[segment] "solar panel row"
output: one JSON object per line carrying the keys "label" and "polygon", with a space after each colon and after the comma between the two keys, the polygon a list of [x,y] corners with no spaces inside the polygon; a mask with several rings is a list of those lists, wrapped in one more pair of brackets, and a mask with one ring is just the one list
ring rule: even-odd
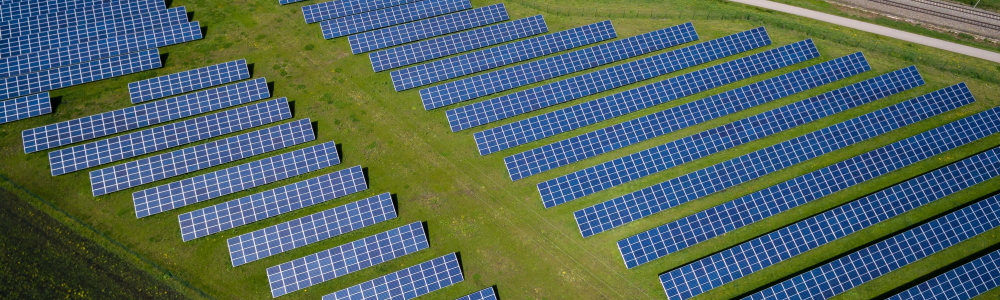
{"label": "solar panel row", "polygon": [[705,168],[575,212],[575,216],[582,235],[586,237],[602,232],[667,209],[708,195],[816,157],[942,113],[975,101],[964,84],[959,84],[927,94],[899,104],[851,119],[799,137]]}
{"label": "solar panel row", "polygon": [[[338,18],[400,5],[419,1],[423,0],[337,0],[303,6],[302,10],[306,23],[314,23],[326,20]],[[281,4],[286,4],[302,0],[297,0],[293,1],[281,0]]]}
{"label": "solar panel row", "polygon": [[671,47],[696,40],[698,37],[691,22],[675,26],[558,55],[499,70],[430,87],[420,90],[421,99],[426,110],[437,108],[491,94],[497,93],[518,87],[599,66]]}
{"label": "solar panel row", "polygon": [[556,142],[506,157],[505,164],[512,180],[516,180],[634,144],[694,125],[760,105],[865,72],[871,69],[861,52],[852,54],[751,84],[672,108]]}
{"label": "solar panel row", "polygon": [[751,299],[826,299],[908,265],[968,239],[1000,226],[1000,196],[994,196],[957,211],[949,214],[828,263],[745,298]]}
{"label": "solar panel row", "polygon": [[0,99],[5,99],[33,94],[118,76],[162,67],[158,49],[152,49],[146,51],[130,53],[125,55],[107,58],[28,74],[0,79]]}
{"label": "solar panel row", "polygon": [[229,251],[234,267],[271,256],[323,240],[376,224],[396,217],[396,211],[391,197],[388,192],[378,195],[286,222],[228,239]]}
{"label": "solar panel row", "polygon": [[807,40],[717,65],[637,88],[615,94],[505,125],[475,133],[474,137],[481,155],[485,155],[626,114],[747,78],[778,69],[820,56],[811,40]]}
{"label": "solar panel row", "polygon": [[155,0],[139,0],[121,5],[99,9],[87,9],[64,13],[44,15],[33,18],[29,18],[19,22],[10,21],[6,22],[0,22],[0,32],[3,32],[0,39],[6,39],[17,36],[44,32],[74,26],[84,26],[106,20],[126,18],[128,16],[145,14],[166,9],[163,1]]}
{"label": "solar panel row", "polygon": [[371,53],[369,55],[374,71],[378,72],[434,59],[454,54],[468,51],[506,42],[543,33],[549,31],[541,15],[531,17],[462,32],[455,34],[404,45]]}
{"label": "solar panel row", "polygon": [[918,207],[1000,175],[1000,150],[993,149],[915,178],[783,228],[661,275],[660,280],[669,299],[687,299],[785,260]]}
{"label": "solar panel row", "polygon": [[473,8],[469,0],[426,0],[422,1],[344,17],[330,20],[322,21],[321,27],[325,39],[329,39],[405,23],[458,11]]}
{"label": "solar panel row", "polygon": [[409,254],[425,249],[429,247],[428,241],[422,222],[416,222],[310,255],[276,266],[267,269],[272,296],[276,297],[330,280]]}
{"label": "solar panel row", "polygon": [[395,299],[411,299],[449,286],[464,280],[461,268],[456,253],[451,253],[434,259],[393,273],[323,296],[321,300],[348,300]]}
{"label": "solar panel row", "polygon": [[458,300],[497,300],[495,291],[493,287],[489,287],[484,289],[462,297],[455,299]]}
{"label": "solar panel row", "polygon": [[270,97],[270,93],[265,78],[258,78],[252,80],[139,105],[26,130],[22,132],[22,137],[25,153],[35,152],[143,127],[175,120],[219,109],[235,106]]}
{"label": "solar panel row", "polygon": [[55,176],[150,153],[231,133],[291,118],[291,112],[286,98],[273,100],[161,126],[55,151],[49,152],[49,160],[52,176]]}
{"label": "solar panel row", "polygon": [[188,92],[208,87],[246,79],[250,77],[248,67],[245,59],[237,60],[176,73],[129,83],[128,88],[132,103],[138,103]]}
{"label": "solar panel row", "polygon": [[931,300],[935,299],[948,300],[971,299],[986,292],[1000,285],[1000,251],[995,251],[943,274],[921,283],[890,298],[890,300]]}
{"label": "solar panel row", "polygon": [[617,36],[610,21],[600,22],[546,35],[536,37],[482,50],[393,71],[390,73],[396,92],[482,71],[594,43],[613,38]]}
{"label": "solar panel row", "polygon": [[288,147],[316,139],[308,118],[228,138],[194,146],[90,172],[91,185],[94,196],[98,196],[179,175],[188,173],[252,156]]}
{"label": "solar panel row", "polygon": [[184,242],[254,222],[295,210],[324,202],[368,189],[361,166],[356,166],[351,168],[338,171],[219,204],[179,215],[180,231]]}
{"label": "solar panel row", "polygon": [[455,132],[533,111],[665,74],[771,44],[764,27],[750,30],[619,65],[536,87],[450,110],[446,113],[451,129]]}
{"label": "solar panel row", "polygon": [[1000,108],[977,114],[831,165],[709,209],[619,241],[618,246],[627,266],[631,268],[764,219],[902,168],[996,133],[1000,132],[1000,112]]}
{"label": "solar panel row", "polygon": [[506,10],[502,3],[454,13],[428,19],[362,33],[349,36],[349,44],[354,54],[358,54],[366,52],[390,47],[424,39],[508,20],[509,18]]}
{"label": "solar panel row", "polygon": [[0,20],[7,21],[55,12],[69,11],[95,5],[98,1],[84,1],[63,0],[59,1],[27,2],[20,5],[13,5],[0,7]]}
{"label": "solar panel row", "polygon": [[50,97],[48,93],[42,93],[9,100],[0,101],[0,124],[11,122],[44,114],[48,114],[52,112],[52,107],[50,101]]}

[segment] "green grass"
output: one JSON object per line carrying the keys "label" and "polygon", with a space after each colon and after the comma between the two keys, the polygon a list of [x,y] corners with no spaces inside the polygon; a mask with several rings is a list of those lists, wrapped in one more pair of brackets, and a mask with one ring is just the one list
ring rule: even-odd
{"label": "green grass", "polygon": [[[63,100],[56,113],[0,126],[0,174],[12,179],[0,185],[192,298],[251,299],[269,298],[265,268],[414,221],[427,221],[431,248],[282,297],[286,299],[311,299],[450,252],[460,251],[467,282],[431,294],[428,299],[451,299],[496,284],[503,299],[664,299],[657,274],[750,238],[999,144],[1000,136],[991,137],[631,270],[625,270],[615,244],[617,240],[945,123],[1000,104],[996,64],[787,15],[719,1],[505,1],[512,19],[543,14],[552,32],[610,19],[621,38],[691,21],[703,41],[765,25],[777,46],[813,37],[823,57],[535,143],[483,157],[477,154],[470,132],[450,133],[442,110],[423,111],[416,89],[398,93],[393,90],[387,72],[374,74],[366,56],[350,54],[346,38],[323,40],[318,24],[304,24],[298,5],[278,6],[276,0],[213,1],[176,0],[172,6],[185,6],[208,30],[204,40],[161,49],[170,56],[162,69],[55,91]],[[21,130],[129,106],[125,84],[138,80],[241,58],[254,64],[254,75],[275,82],[274,97],[287,97],[294,102],[295,117],[318,121],[318,143],[332,140],[342,145],[342,165],[136,221],[129,194],[136,189],[93,198],[85,171],[50,178],[45,153],[22,154],[19,134]],[[579,236],[571,212],[600,202],[907,99],[963,81],[968,83],[979,102],[945,114],[598,235],[584,240]],[[534,186],[539,182],[916,63],[928,82],[925,86],[821,120],[550,209],[543,209]],[[502,165],[505,156],[590,130],[674,106],[860,50],[873,65],[873,71],[516,182],[510,182]],[[179,240],[177,214],[355,165],[369,168],[370,190],[186,243]],[[398,194],[400,218],[239,267],[230,267],[225,242],[227,238],[383,192]],[[886,222],[704,295],[703,299],[738,295],[926,219],[994,191],[1000,180],[994,180]],[[995,232],[915,264],[890,278],[911,280],[928,272],[1000,241]],[[879,294],[906,282],[880,280],[843,296],[862,298]],[[584,98],[589,100],[653,82],[649,81]],[[542,111],[550,111],[583,101],[579,100]],[[476,7],[498,2],[476,0]],[[211,170],[237,165],[244,161],[219,166]]]}

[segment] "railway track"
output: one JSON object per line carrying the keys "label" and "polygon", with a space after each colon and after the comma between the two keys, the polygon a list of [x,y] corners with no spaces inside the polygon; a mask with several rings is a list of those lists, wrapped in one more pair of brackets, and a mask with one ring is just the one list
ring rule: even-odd
{"label": "railway track", "polygon": [[[981,21],[957,15],[913,5],[891,0],[868,0],[870,1],[881,4],[930,15],[958,22],[1000,31],[1000,25]],[[1000,21],[1000,15],[992,14],[979,11],[956,5],[934,1],[924,0],[909,0],[909,1],[942,8],[943,10],[958,11],[990,19]]]}

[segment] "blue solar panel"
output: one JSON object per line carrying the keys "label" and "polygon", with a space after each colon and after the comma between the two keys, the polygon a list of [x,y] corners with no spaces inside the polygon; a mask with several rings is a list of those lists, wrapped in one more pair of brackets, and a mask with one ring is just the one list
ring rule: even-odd
{"label": "blue solar panel", "polygon": [[699,39],[691,23],[679,25],[558,55],[495,71],[438,85],[420,90],[421,98],[425,109],[429,110],[499,92],[618,61],[671,47]]}
{"label": "blue solar panel", "polygon": [[[915,67],[908,67],[776,109],[708,130],[601,164],[537,184],[544,206],[551,207],[650,175],[675,166],[759,139],[790,128],[908,90],[925,83]],[[677,117],[670,128],[677,128],[701,121],[698,117],[692,120],[686,116]],[[683,105],[666,111],[682,112],[686,109],[700,107],[696,105]],[[729,101],[734,104],[739,104],[738,99]]]}
{"label": "blue solar panel", "polygon": [[798,177],[684,218],[619,241],[618,245],[627,267],[631,268],[678,251],[704,241],[848,188],[958,147],[1000,131],[1000,109],[992,109],[937,128]]}
{"label": "blue solar panel", "polygon": [[321,144],[262,159],[194,177],[134,192],[132,196],[137,216],[139,218],[174,209],[252,188],[339,164],[340,160],[334,142],[328,142]]}
{"label": "blue solar panel", "polygon": [[134,16],[124,19],[109,20],[84,26],[75,26],[33,34],[19,36],[0,42],[0,58],[2,58],[55,48],[59,48],[76,44],[109,38],[115,36],[146,31],[167,26],[183,24],[188,22],[187,13],[184,7],[178,7],[149,14]]}
{"label": "blue solar panel", "polygon": [[162,154],[90,172],[90,176],[93,195],[97,196],[219,165],[244,158],[288,147],[316,139],[308,119],[300,120],[247,133],[236,136]]}
{"label": "blue solar panel", "polygon": [[325,39],[329,39],[391,26],[463,10],[473,8],[469,0],[426,0],[419,2],[401,5],[380,10],[362,13],[335,19],[322,21],[321,28]]}
{"label": "blue solar panel", "polygon": [[478,72],[570,49],[617,37],[610,20],[596,23],[546,35],[540,36],[461,55],[393,71],[390,73],[396,92]]}
{"label": "blue solar panel", "polygon": [[451,128],[455,132],[533,111],[669,73],[771,44],[770,39],[763,27],[750,30],[691,46],[574,77],[457,108],[448,110],[446,114]]}
{"label": "blue solar panel", "polygon": [[31,18],[0,22],[0,32],[3,32],[0,39],[7,39],[15,36],[38,33],[73,26],[79,26],[111,19],[121,19],[127,16],[144,14],[166,9],[163,0],[139,0],[108,7],[98,6],[97,5],[69,12],[43,15]]}
{"label": "blue solar panel", "polygon": [[511,22],[503,23],[428,40],[418,42],[370,53],[369,57],[373,66],[373,71],[378,72],[417,63],[510,41],[547,32],[548,30],[544,20],[541,15],[517,20]]}
{"label": "blue solar panel", "polygon": [[586,237],[608,230],[692,200],[700,198],[776,171],[919,121],[972,102],[973,97],[964,84],[959,84],[883,109],[744,155],[640,190],[578,211],[574,213],[582,235]]}
{"label": "blue solar panel", "polygon": [[488,6],[409,23],[349,36],[349,43],[354,54],[358,54],[379,49],[390,47],[437,36],[508,20],[508,15],[503,3]]}
{"label": "blue solar panel", "polygon": [[293,220],[241,235],[228,239],[229,251],[234,267],[330,238],[376,224],[396,217],[396,213],[391,196],[385,193],[358,201]]}
{"label": "blue solar panel", "polygon": [[456,300],[497,300],[495,291],[493,287],[487,288],[462,297],[455,299]]}
{"label": "blue solar panel", "polygon": [[[313,23],[371,11],[424,0],[335,0],[316,4],[303,6],[302,10],[306,23]],[[280,3],[285,4],[302,1],[304,0],[281,0]]]}
{"label": "blue solar panel", "polygon": [[1000,285],[1000,251],[995,251],[943,274],[921,283],[888,299],[890,300],[958,300],[971,299]]}
{"label": "blue solar panel", "polygon": [[929,256],[994,228],[1000,226],[1000,196],[994,196],[939,218],[823,265],[745,298],[746,299],[827,299]]}
{"label": "blue solar panel", "polygon": [[505,125],[475,133],[474,137],[481,155],[485,155],[606,120],[687,96],[713,88],[805,61],[820,56],[811,40],[807,40],[710,67],[640,87]]}
{"label": "blue solar panel", "polygon": [[95,6],[100,1],[87,1],[65,0],[57,0],[53,1],[27,2],[16,5],[10,5],[0,6],[0,20],[7,21],[55,12],[68,11],[76,9],[80,9],[89,6]]}
{"label": "blue solar panel", "polygon": [[130,83],[128,85],[129,92],[132,103],[138,103],[188,92],[213,86],[246,79],[250,77],[245,58],[233,61],[176,73]]}
{"label": "blue solar panel", "polygon": [[48,93],[42,93],[9,100],[0,101],[0,124],[11,122],[18,120],[51,113],[52,109],[50,101],[50,97]]}
{"label": "blue solar panel", "polygon": [[[669,298],[674,299],[686,299],[745,276],[860,230],[994,177],[1000,175],[1000,149],[995,149],[963,160],[860,199],[796,223],[661,275],[660,280]],[[740,269],[732,268],[737,260],[749,263],[739,263]]]}
{"label": "blue solar panel", "polygon": [[696,101],[573,137],[513,155],[505,158],[505,164],[512,180],[516,180],[657,137],[684,128],[786,97],[870,70],[870,67],[861,52],[849,55],[721,93]]}
{"label": "blue solar panel", "polygon": [[270,93],[265,78],[258,78],[252,80],[140,105],[26,130],[22,132],[22,137],[25,153],[34,152],[126,131],[138,128],[167,122],[211,111],[234,106],[270,97]]}
{"label": "blue solar panel", "polygon": [[464,280],[460,264],[455,253],[451,253],[444,256],[356,285],[322,297],[322,300],[339,300],[410,299],[444,288]]}
{"label": "blue solar panel", "polygon": [[192,22],[165,27],[139,33],[117,36],[105,39],[34,52],[17,56],[0,59],[0,78],[21,75],[48,69],[61,67],[93,60],[126,54],[133,52],[186,42],[203,38],[199,22]]}
{"label": "blue solar panel", "polygon": [[406,255],[425,249],[429,247],[428,240],[421,222],[416,222],[310,255],[276,266],[267,269],[272,296],[276,297],[296,291]]}
{"label": "blue solar panel", "polygon": [[104,59],[73,65],[12,77],[0,79],[0,99],[4,99],[23,96],[104,79],[162,67],[158,49],[153,49]]}
{"label": "blue solar panel", "polygon": [[179,215],[180,231],[184,242],[254,222],[275,216],[284,213],[324,202],[367,189],[367,185],[360,165],[351,168],[331,173],[241,198]]}

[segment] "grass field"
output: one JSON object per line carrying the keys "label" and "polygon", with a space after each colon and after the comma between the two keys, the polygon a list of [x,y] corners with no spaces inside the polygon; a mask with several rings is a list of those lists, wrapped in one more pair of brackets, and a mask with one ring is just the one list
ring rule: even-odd
{"label": "grass field", "polygon": [[[504,2],[513,19],[543,14],[552,32],[610,19],[621,38],[692,21],[702,41],[765,25],[775,44],[753,53],[813,37],[823,57],[578,130],[488,156],[478,156],[470,131],[450,133],[442,110],[423,111],[417,90],[396,93],[386,72],[374,74],[365,55],[351,55],[346,38],[323,40],[318,24],[304,24],[299,7],[317,1],[281,6],[274,0],[174,0],[172,6],[185,6],[207,29],[206,39],[160,49],[169,55],[162,69],[54,91],[63,98],[53,114],[0,126],[0,174],[2,187],[190,298],[270,299],[265,268],[415,221],[427,221],[431,248],[282,297],[286,299],[312,299],[450,252],[460,252],[466,281],[429,295],[426,299],[451,299],[496,284],[502,299],[664,299],[656,275],[750,238],[1000,144],[1000,136],[995,135],[628,271],[624,266],[614,242],[625,237],[1000,104],[1000,84],[996,64],[787,15],[716,1],[655,1],[513,0]],[[46,153],[22,154],[20,136],[21,130],[129,106],[126,83],[244,57],[254,64],[253,75],[275,82],[274,97],[288,97],[293,103],[295,118],[309,118],[318,123],[317,141],[293,149],[333,140],[342,146],[342,165],[139,220],[135,219],[129,190],[92,198],[86,171],[49,177]],[[721,192],[589,238],[581,238],[572,217],[573,211],[959,82],[967,82],[979,102]],[[536,183],[914,64],[928,81],[925,86],[689,163],[646,178],[549,209],[543,209],[535,187]],[[873,66],[873,71],[512,183],[502,165],[505,156],[848,54],[862,50]],[[370,181],[367,191],[185,243],[180,238],[176,215],[354,165],[366,166]],[[400,218],[235,268],[230,266],[225,239],[383,192],[396,193]],[[960,206],[998,190],[1000,180],[992,180],[850,236],[703,295],[700,299],[716,299],[740,295]],[[840,296],[848,300],[875,297],[999,243],[999,230],[992,231]],[[714,64],[708,64],[582,99],[589,100]],[[476,8],[499,2],[474,0]],[[582,102],[578,100],[541,111],[545,112]],[[996,290],[982,299],[1000,297]],[[246,160],[210,169],[214,170],[239,164]]]}

